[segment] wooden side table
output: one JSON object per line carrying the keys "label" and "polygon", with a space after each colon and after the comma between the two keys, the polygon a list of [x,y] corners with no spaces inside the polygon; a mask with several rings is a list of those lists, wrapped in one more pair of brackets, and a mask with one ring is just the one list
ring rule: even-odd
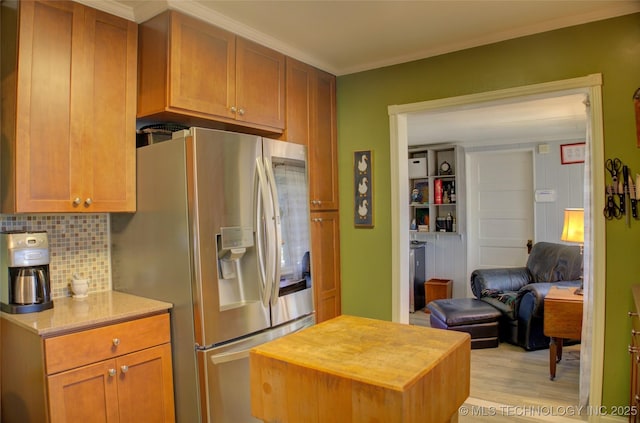
{"label": "wooden side table", "polygon": [[[424,283],[425,291],[425,305],[432,301],[439,299],[448,299],[452,297],[452,280],[446,279],[430,279]],[[425,307],[425,313],[430,313],[429,309]]]}
{"label": "wooden side table", "polygon": [[583,296],[574,294],[577,288],[562,288],[552,287],[546,296],[544,302],[544,334],[551,338],[549,353],[550,373],[550,379],[554,381],[556,374],[556,363],[560,361],[562,356],[563,339],[581,339],[583,307]]}

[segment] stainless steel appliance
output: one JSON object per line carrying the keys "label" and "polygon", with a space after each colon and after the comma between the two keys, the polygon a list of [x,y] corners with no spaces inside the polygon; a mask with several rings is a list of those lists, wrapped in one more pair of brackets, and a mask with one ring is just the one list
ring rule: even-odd
{"label": "stainless steel appliance", "polygon": [[410,288],[410,312],[423,309],[425,306],[425,291],[424,284],[426,281],[425,256],[425,242],[412,241],[410,244],[409,262]]}
{"label": "stainless steel appliance", "polygon": [[139,148],[137,152],[137,213],[112,215],[112,264],[114,289],[174,303],[171,311],[176,415],[179,422],[245,423],[259,421],[250,416],[250,403],[248,352],[251,347],[314,324],[312,282],[309,270],[309,220],[306,151],[304,146],[254,136],[199,128],[174,133],[173,139]]}
{"label": "stainless steel appliance", "polygon": [[16,314],[42,311],[53,307],[53,302],[51,298],[49,266],[50,258],[47,232],[2,232],[0,236],[0,309],[5,312]]}

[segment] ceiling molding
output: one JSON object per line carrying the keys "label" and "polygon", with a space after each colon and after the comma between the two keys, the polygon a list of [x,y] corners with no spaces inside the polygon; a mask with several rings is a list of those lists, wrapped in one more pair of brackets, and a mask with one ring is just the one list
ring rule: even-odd
{"label": "ceiling molding", "polygon": [[605,11],[599,10],[594,12],[548,20],[539,24],[515,28],[511,30],[492,33],[457,43],[444,44],[432,49],[417,51],[407,55],[392,57],[380,61],[365,63],[358,66],[337,70],[335,75],[344,75],[423,59],[453,52],[495,43],[521,37],[554,30],[622,16],[634,13],[640,12],[640,2],[629,2],[622,4],[617,3]]}
{"label": "ceiling molding", "polygon": [[606,8],[574,15],[553,19],[548,19],[541,23],[469,37],[459,42],[444,42],[405,54],[349,65],[340,66],[329,62],[329,58],[323,58],[313,52],[294,47],[289,40],[281,40],[214,10],[216,2],[199,0],[78,0],[78,2],[139,23],[143,22],[167,9],[176,10],[197,18],[292,57],[338,76],[419,60],[435,56],[539,33],[640,12],[640,1],[612,1]]}

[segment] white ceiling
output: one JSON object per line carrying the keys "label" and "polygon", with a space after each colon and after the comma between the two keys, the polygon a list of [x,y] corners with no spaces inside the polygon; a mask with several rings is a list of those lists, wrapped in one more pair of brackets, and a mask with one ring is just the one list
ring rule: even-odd
{"label": "white ceiling", "polygon": [[[559,28],[640,12],[640,0],[415,0],[411,1],[397,0],[291,0],[287,1],[257,0],[212,1],[207,0],[78,0],[78,1],[137,22],[142,22],[168,8],[182,11],[339,76],[419,59]],[[555,98],[537,99],[520,103],[481,105],[454,111],[421,113],[409,117],[409,143],[413,145],[434,142],[477,142],[520,139],[537,140],[569,139],[584,136],[585,130],[584,95],[569,95]]]}

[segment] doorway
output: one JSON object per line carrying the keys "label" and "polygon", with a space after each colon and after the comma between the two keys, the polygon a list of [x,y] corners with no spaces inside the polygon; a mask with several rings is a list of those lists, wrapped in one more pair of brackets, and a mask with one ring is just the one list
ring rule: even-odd
{"label": "doorway", "polygon": [[[520,99],[532,96],[555,97],[571,93],[582,93],[588,96],[590,103],[590,113],[588,119],[591,137],[588,150],[588,154],[591,170],[591,179],[587,182],[591,192],[604,192],[604,148],[602,118],[602,77],[599,73],[584,77],[444,99],[401,105],[389,106],[390,125],[391,190],[392,258],[392,316],[394,321],[407,323],[409,314],[408,257],[409,244],[408,217],[409,192],[405,189],[408,178],[406,163],[410,129],[409,120],[413,114],[429,112],[441,112],[455,108],[480,108],[483,103],[494,102],[516,102]],[[604,284],[593,284],[587,301],[591,306],[590,320],[587,325],[592,341],[588,348],[591,360],[584,378],[589,381],[588,395],[590,406],[600,406],[602,399],[602,376],[604,345],[604,317],[605,289]],[[589,266],[591,270],[590,277],[596,280],[605,280],[605,231],[603,219],[592,219],[588,221],[590,242],[585,247],[591,250]],[[593,196],[587,205],[590,210],[601,210],[604,206],[604,196]]]}

